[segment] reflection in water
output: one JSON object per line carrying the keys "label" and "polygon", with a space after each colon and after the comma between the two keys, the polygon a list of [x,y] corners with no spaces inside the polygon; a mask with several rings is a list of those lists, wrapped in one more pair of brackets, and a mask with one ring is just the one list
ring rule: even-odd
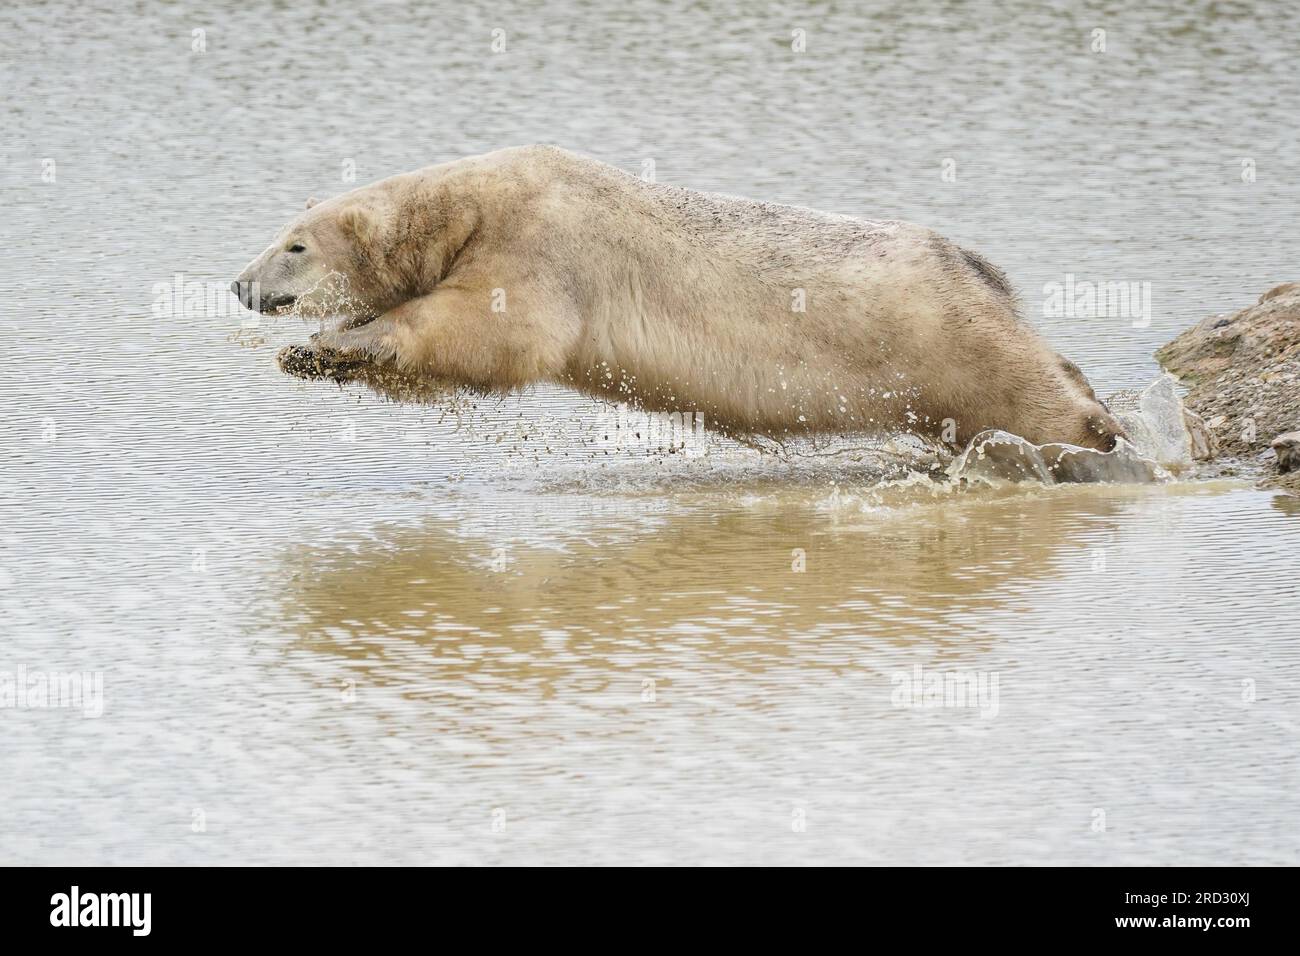
{"label": "reflection in water", "polygon": [[[863,498],[778,495],[725,509],[686,498],[642,528],[602,520],[564,534],[470,535],[446,517],[384,532],[372,542],[339,540],[286,550],[293,586],[285,595],[286,618],[308,646],[361,659],[382,660],[394,644],[406,658],[426,651],[440,681],[460,676],[456,667],[480,668],[480,661],[456,656],[458,641],[490,642],[511,652],[506,658],[521,677],[535,664],[548,681],[566,666],[552,661],[543,635],[560,636],[580,652],[583,668],[611,661],[633,644],[650,649],[689,633],[693,654],[744,670],[776,660],[843,665],[874,644],[955,644],[967,653],[985,637],[964,634],[963,621],[1006,604],[1009,582],[1022,587],[1053,572],[1065,553],[1083,551],[1091,537],[1111,535],[1125,498],[1092,495],[1085,526],[1063,496],[1021,492],[983,499],[973,496],[863,511]],[[528,498],[499,522],[529,529],[545,523],[546,498]]]}
{"label": "reflection in water", "polygon": [[[628,851],[653,859],[904,859],[924,862],[1188,859],[1185,834],[1195,832],[1207,859],[1221,859],[1226,847],[1182,795],[1190,785],[1219,813],[1240,815],[1252,801],[1283,799],[1296,727],[1285,717],[1292,692],[1244,707],[1241,680],[1274,659],[1300,665],[1283,635],[1259,631],[1249,652],[1220,646],[1225,620],[1266,620],[1289,603],[1287,555],[1272,540],[1268,496],[1219,486],[1175,485],[1159,488],[1066,488],[943,495],[775,490],[660,496],[538,495],[429,501],[419,514],[384,527],[280,548],[272,578],[286,583],[280,604],[261,610],[292,635],[273,667],[309,667],[355,694],[377,726],[457,771],[467,794],[505,791],[521,843],[484,849],[516,860],[565,844],[612,861]],[[987,720],[975,709],[899,710],[890,697],[897,677],[920,666],[929,672],[990,675],[1000,682],[999,712]],[[1224,513],[1262,544],[1249,556],[1233,555],[1214,526]],[[792,846],[781,835],[795,809],[814,816],[824,829]],[[1094,841],[1091,812],[1101,805],[1125,836]],[[1154,753],[1183,767],[1173,790],[1151,777]],[[1182,529],[1193,534],[1179,554],[1166,554],[1163,542]],[[1289,859],[1293,840],[1255,857]],[[460,846],[462,837],[439,830],[432,844]],[[1262,770],[1276,759],[1288,768],[1279,779]],[[1231,746],[1205,746],[1208,732]]]}
{"label": "reflection in water", "polygon": [[1300,517],[1300,497],[1289,495],[1278,495],[1273,497],[1271,503],[1274,508],[1286,514],[1293,516]]}

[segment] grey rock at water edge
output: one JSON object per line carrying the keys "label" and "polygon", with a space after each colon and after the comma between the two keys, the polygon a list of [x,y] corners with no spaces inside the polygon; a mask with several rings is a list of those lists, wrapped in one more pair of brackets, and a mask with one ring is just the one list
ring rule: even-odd
{"label": "grey rock at water edge", "polygon": [[1271,447],[1275,452],[1278,472],[1283,475],[1300,469],[1300,430],[1277,435],[1271,442]]}
{"label": "grey rock at water edge", "polygon": [[1262,295],[1256,304],[1227,315],[1210,316],[1182,333],[1155,353],[1161,365],[1190,388],[1185,405],[1205,422],[1224,455],[1254,460],[1267,451],[1269,436],[1292,432],[1300,423],[1300,283],[1288,283],[1274,287]]}

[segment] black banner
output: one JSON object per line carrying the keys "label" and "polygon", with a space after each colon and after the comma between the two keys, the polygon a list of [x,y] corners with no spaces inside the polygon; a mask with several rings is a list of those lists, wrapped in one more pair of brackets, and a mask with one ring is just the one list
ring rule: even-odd
{"label": "black banner", "polygon": [[[1132,940],[1140,945],[1180,945],[1201,941],[1230,946],[1291,938],[1293,869],[906,869],[763,876],[762,889],[748,887],[748,872],[729,873],[722,891],[715,876],[695,889],[691,873],[674,874],[666,887],[651,890],[655,874],[639,874],[614,891],[621,878],[600,878],[603,893],[586,891],[582,874],[572,874],[573,891],[562,895],[563,875],[513,888],[480,872],[421,869],[4,869],[0,911],[7,942],[55,943],[71,935],[80,946],[105,943],[278,941],[335,946],[427,933],[435,921],[457,935],[485,926],[496,940],[503,926],[534,934],[561,916],[580,920],[587,911],[602,924],[616,912],[633,937],[653,938],[681,923],[716,927],[715,931],[764,937],[781,924],[794,934],[851,933],[858,939],[905,937],[923,940]],[[740,912],[755,912],[758,920],[736,920]]]}

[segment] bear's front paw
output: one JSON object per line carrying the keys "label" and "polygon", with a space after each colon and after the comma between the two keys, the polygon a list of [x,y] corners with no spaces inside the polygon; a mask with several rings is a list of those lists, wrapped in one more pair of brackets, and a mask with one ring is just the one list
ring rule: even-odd
{"label": "bear's front paw", "polygon": [[287,374],[304,379],[330,379],[341,382],[350,380],[364,361],[354,356],[348,356],[332,350],[312,346],[291,345],[282,349],[277,356],[277,362],[281,370]]}

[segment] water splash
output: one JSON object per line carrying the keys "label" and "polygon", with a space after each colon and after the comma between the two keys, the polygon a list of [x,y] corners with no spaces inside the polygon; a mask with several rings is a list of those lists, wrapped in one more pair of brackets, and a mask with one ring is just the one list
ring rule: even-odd
{"label": "water splash", "polygon": [[1179,395],[1176,377],[1165,373],[1140,392],[1127,392],[1112,396],[1108,403],[1112,412],[1122,423],[1139,453],[1170,469],[1181,471],[1191,467],[1195,461],[1212,458],[1216,450],[1213,435],[1198,415],[1186,409]]}
{"label": "water splash", "polygon": [[1107,452],[1066,444],[1053,443],[1036,445],[1010,432],[990,430],[978,434],[946,470],[951,480],[994,485],[1010,482],[1032,481],[1047,485],[1062,483],[1153,483],[1169,480],[1170,474],[1156,462],[1141,455],[1133,444],[1120,438],[1114,449]]}
{"label": "water splash", "polygon": [[993,429],[979,434],[948,468],[947,475],[955,481],[994,483],[1036,481],[1045,484],[1084,482],[1123,483],[1154,483],[1167,481],[1213,454],[1213,440],[1200,418],[1183,407],[1173,376],[1163,375],[1142,390],[1113,395],[1107,404],[1129,434],[1129,440],[1120,439],[1113,450],[1106,452],[1058,443],[1036,445],[1014,434]]}

